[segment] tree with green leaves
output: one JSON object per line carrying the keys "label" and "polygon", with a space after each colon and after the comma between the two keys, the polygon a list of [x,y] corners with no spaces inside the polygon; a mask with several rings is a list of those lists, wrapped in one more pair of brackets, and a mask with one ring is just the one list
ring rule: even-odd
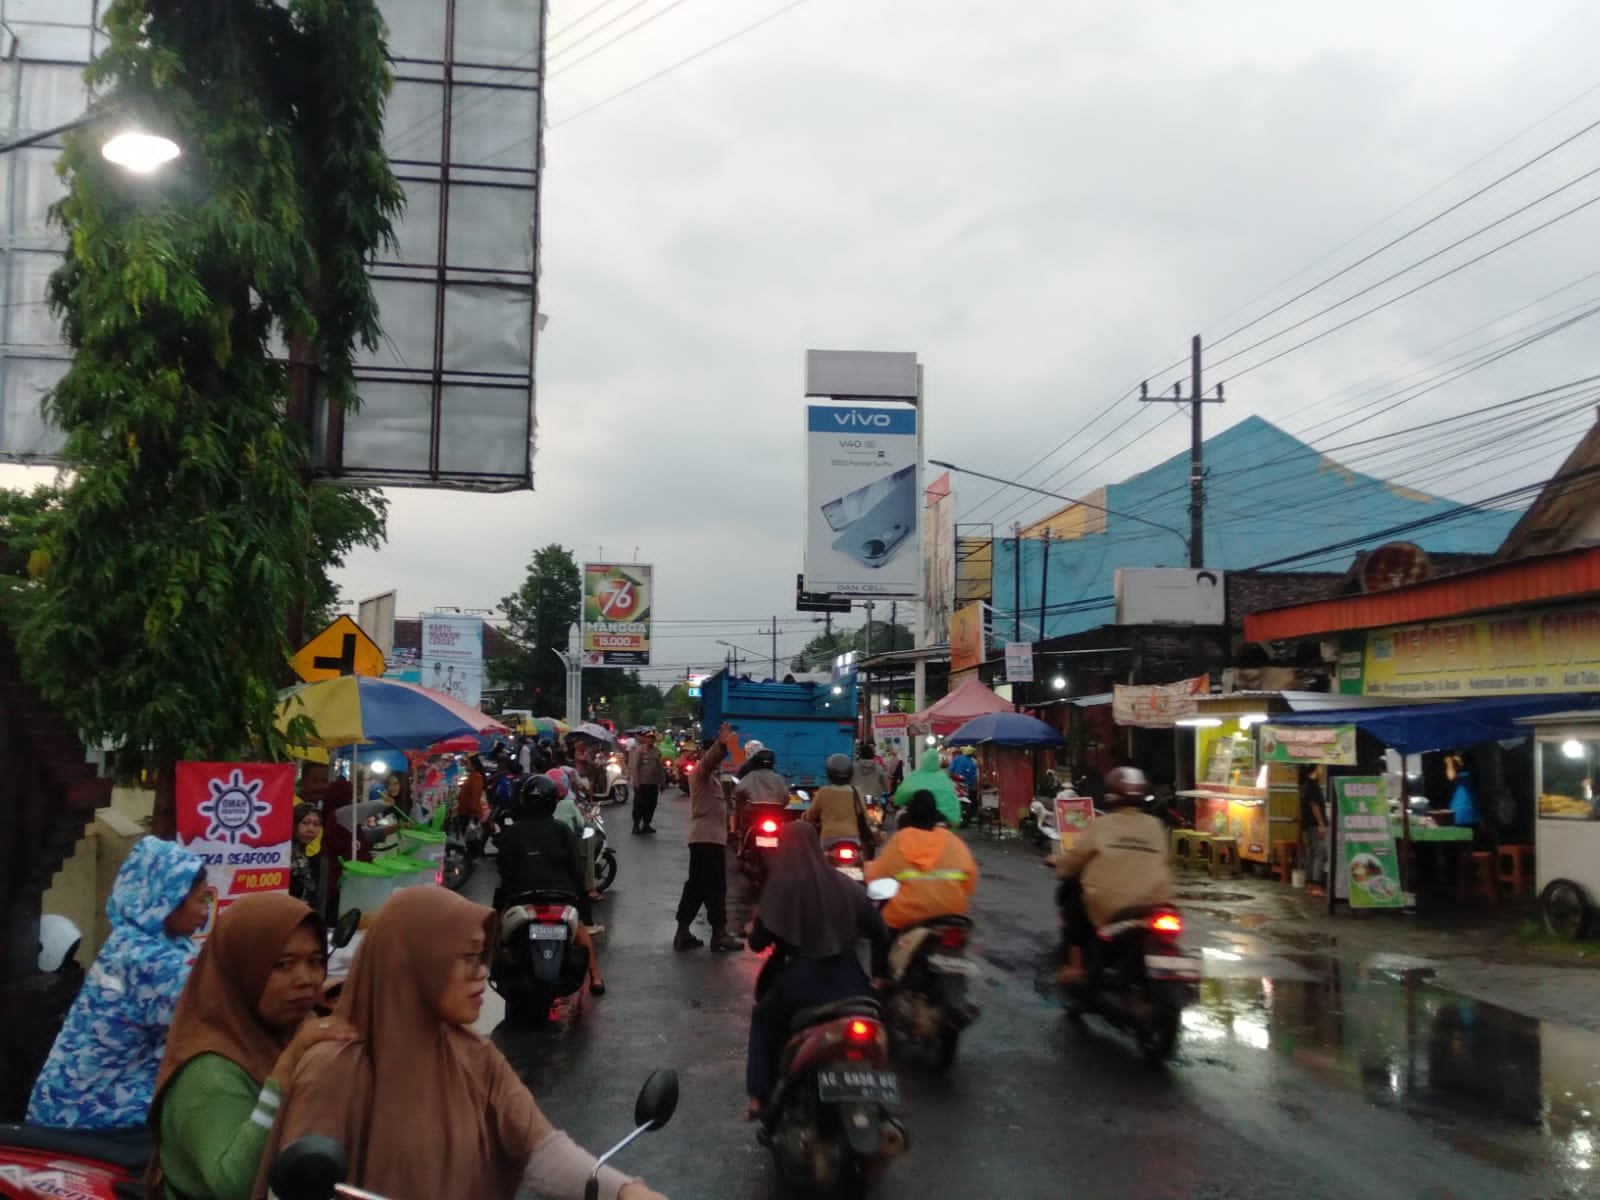
{"label": "tree with green leaves", "polygon": [[6,534],[24,539],[32,584],[15,589],[9,614],[29,679],[87,737],[158,768],[157,832],[170,828],[170,768],[179,758],[281,752],[272,721],[277,689],[285,680],[290,620],[334,599],[329,570],[352,546],[381,542],[385,513],[379,497],[367,491],[309,489],[309,437],[288,418],[289,379],[276,342],[304,348],[330,406],[353,408],[355,350],[379,341],[379,315],[365,266],[390,236],[403,196],[384,154],[381,126],[391,79],[377,0],[112,0],[102,11],[107,47],[86,72],[98,110],[132,116],[177,140],[184,153],[156,176],[131,178],[101,158],[95,125],[68,135],[58,167],[68,191],[51,213],[70,240],[48,294],[75,356],[45,408],[64,433],[68,473],[46,502],[9,504]]}
{"label": "tree with green leaves", "polygon": [[570,626],[579,621],[582,598],[579,566],[571,550],[553,542],[534,552],[519,590],[501,600],[501,607],[506,616],[506,632],[517,648],[517,654],[488,663],[491,685],[503,690],[503,707],[530,708],[538,715],[565,716],[565,669],[554,651],[566,651]]}
{"label": "tree with green leaves", "polygon": [[797,672],[827,670],[836,656],[850,652],[878,654],[914,648],[916,639],[910,629],[897,623],[871,621],[870,626],[866,623],[854,630],[840,630],[811,639],[799,654],[792,659],[790,669]]}

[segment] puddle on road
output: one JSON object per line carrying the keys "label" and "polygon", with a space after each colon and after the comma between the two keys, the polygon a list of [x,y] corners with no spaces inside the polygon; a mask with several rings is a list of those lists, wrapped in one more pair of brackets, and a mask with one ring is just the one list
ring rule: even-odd
{"label": "puddle on road", "polygon": [[[1382,969],[1383,964],[1325,964],[1315,979],[1221,978],[1203,980],[1198,1004],[1184,1013],[1184,1042],[1190,1056],[1209,1063],[1230,1044],[1283,1054],[1327,1081],[1363,1095],[1370,1102],[1449,1124],[1456,1117],[1542,1131],[1559,1163],[1572,1172],[1594,1172],[1600,1143],[1600,1037],[1574,1028],[1542,1022],[1435,987],[1419,973]],[[1483,1161],[1510,1167],[1522,1151],[1460,1128],[1446,1134],[1459,1148]]]}

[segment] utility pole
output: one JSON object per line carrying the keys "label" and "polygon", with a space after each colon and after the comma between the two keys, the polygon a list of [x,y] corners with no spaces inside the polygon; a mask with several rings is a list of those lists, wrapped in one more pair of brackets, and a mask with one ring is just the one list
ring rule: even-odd
{"label": "utility pole", "polygon": [[869,600],[864,605],[867,615],[864,631],[864,646],[863,657],[871,657],[872,649],[872,628],[873,614],[875,610],[875,602]]}
{"label": "utility pole", "polygon": [[[1206,403],[1223,403],[1223,386],[1218,383],[1214,400],[1205,398],[1202,393],[1202,339],[1197,333],[1192,339],[1191,350],[1191,390],[1188,402],[1191,408],[1191,451],[1189,565],[1196,568],[1204,566],[1204,482],[1202,405]],[[1185,403],[1180,384],[1175,384],[1172,397],[1150,396],[1146,383],[1141,385],[1141,400],[1147,402]]]}
{"label": "utility pole", "polygon": [[778,619],[775,614],[772,618],[770,630],[757,630],[758,636],[765,635],[770,635],[771,641],[771,678],[776,681],[779,677],[778,672],[778,658],[777,641],[779,632]]}
{"label": "utility pole", "polygon": [[1050,553],[1051,532],[1048,526],[1043,530],[1042,543],[1042,559],[1040,605],[1040,619],[1037,641],[1042,644],[1046,639],[1046,625],[1048,601],[1048,576]]}
{"label": "utility pole", "polygon": [[1014,583],[1013,600],[1014,634],[1013,641],[1020,643],[1022,641],[1021,632],[1022,626],[1020,613],[1021,603],[1022,533],[1020,522],[1014,522],[1013,530],[1014,552]]}

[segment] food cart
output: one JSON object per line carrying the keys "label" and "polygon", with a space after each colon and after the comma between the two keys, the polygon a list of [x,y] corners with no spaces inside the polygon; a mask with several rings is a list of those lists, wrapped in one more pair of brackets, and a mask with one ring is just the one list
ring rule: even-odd
{"label": "food cart", "polygon": [[1594,913],[1600,905],[1600,800],[1597,796],[1597,775],[1600,771],[1600,713],[1580,710],[1531,717],[1522,722],[1532,727],[1535,739],[1535,791],[1538,799],[1535,842],[1536,880],[1544,922],[1552,933],[1577,939],[1594,931]]}
{"label": "food cart", "polygon": [[1178,728],[1193,733],[1195,786],[1177,794],[1194,802],[1194,829],[1210,836],[1234,838],[1240,861],[1268,864],[1273,841],[1298,838],[1298,791],[1294,766],[1260,759],[1255,729],[1273,713],[1288,709],[1279,693],[1237,693],[1196,698],[1195,714],[1176,721]]}

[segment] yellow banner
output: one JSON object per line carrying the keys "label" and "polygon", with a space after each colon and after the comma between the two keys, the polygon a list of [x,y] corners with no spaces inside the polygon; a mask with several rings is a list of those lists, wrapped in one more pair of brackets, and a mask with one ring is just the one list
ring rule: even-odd
{"label": "yellow banner", "polygon": [[1435,622],[1371,632],[1367,637],[1361,692],[1368,695],[1425,699],[1456,696],[1533,694],[1574,691],[1600,691],[1600,607],[1591,606]]}

